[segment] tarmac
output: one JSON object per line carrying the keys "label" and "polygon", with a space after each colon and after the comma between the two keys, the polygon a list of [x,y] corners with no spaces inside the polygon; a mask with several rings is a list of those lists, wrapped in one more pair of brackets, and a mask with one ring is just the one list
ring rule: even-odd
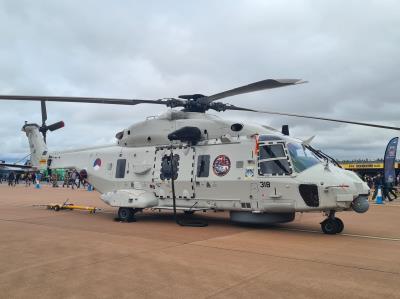
{"label": "tarmac", "polygon": [[[103,204],[97,192],[92,192],[43,186],[39,189],[22,185],[12,188],[2,184],[0,188],[0,298],[275,298],[400,298],[400,200],[382,205],[373,205],[366,214],[346,212],[336,214],[344,221],[345,229],[341,235],[325,235],[320,232],[320,223],[324,218],[322,214],[314,213],[298,214],[294,222],[270,227],[248,227],[231,224],[226,213],[197,213],[192,217],[208,221],[209,227],[183,227],[176,225],[170,212],[149,211],[137,215],[137,222],[123,223],[114,220],[116,209]],[[94,214],[83,211],[51,211],[34,204],[62,203],[68,198],[70,203],[95,206],[104,209]]]}

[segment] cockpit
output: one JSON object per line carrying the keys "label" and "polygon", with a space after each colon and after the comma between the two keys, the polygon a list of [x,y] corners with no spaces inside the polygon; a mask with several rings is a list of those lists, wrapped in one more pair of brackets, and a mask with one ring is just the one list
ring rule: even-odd
{"label": "cockpit", "polygon": [[293,173],[299,173],[314,166],[315,165],[333,159],[319,151],[315,150],[311,146],[302,144],[302,143],[294,139],[284,137],[280,139],[280,136],[264,136],[259,136],[258,155],[258,174],[262,176],[287,176]]}

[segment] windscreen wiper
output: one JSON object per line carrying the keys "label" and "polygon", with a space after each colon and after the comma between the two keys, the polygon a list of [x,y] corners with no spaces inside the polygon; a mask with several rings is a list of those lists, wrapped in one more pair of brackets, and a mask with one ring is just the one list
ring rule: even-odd
{"label": "windscreen wiper", "polygon": [[312,147],[309,145],[306,147],[319,157],[331,162],[332,163],[340,168],[342,168],[340,164],[333,158],[320,150],[317,150]]}
{"label": "windscreen wiper", "polygon": [[319,158],[325,160],[329,160],[328,157],[324,156],[323,153],[322,153],[319,151],[313,148],[309,145],[305,147],[310,150],[313,153]]}
{"label": "windscreen wiper", "polygon": [[319,150],[322,154],[329,158],[333,164],[334,164],[340,168],[342,168],[342,167],[337,160],[325,153],[322,153],[323,152]]}

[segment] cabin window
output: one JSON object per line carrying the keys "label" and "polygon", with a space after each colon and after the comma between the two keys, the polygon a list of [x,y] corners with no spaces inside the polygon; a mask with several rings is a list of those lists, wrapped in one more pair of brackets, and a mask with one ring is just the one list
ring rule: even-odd
{"label": "cabin window", "polygon": [[118,159],[117,162],[116,169],[116,173],[115,177],[118,178],[124,178],[125,174],[126,163],[126,159]]}
{"label": "cabin window", "polygon": [[259,175],[287,175],[291,174],[291,169],[283,144],[272,144],[268,145],[260,146],[259,157]]}
{"label": "cabin window", "polygon": [[209,175],[210,156],[211,155],[200,155],[198,156],[197,167],[197,177],[208,177]]}
{"label": "cabin window", "polygon": [[171,156],[169,155],[164,155],[161,162],[160,177],[161,180],[169,180],[171,179],[173,174],[173,178],[175,181],[178,177],[179,167],[179,159],[180,159],[179,155],[175,154],[174,153],[173,159],[171,165]]}

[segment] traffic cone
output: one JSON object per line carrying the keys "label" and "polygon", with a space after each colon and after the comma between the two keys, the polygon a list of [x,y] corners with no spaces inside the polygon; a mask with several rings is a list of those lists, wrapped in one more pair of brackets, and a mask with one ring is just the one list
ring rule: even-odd
{"label": "traffic cone", "polygon": [[382,191],[381,187],[379,185],[376,199],[376,204],[383,204]]}

